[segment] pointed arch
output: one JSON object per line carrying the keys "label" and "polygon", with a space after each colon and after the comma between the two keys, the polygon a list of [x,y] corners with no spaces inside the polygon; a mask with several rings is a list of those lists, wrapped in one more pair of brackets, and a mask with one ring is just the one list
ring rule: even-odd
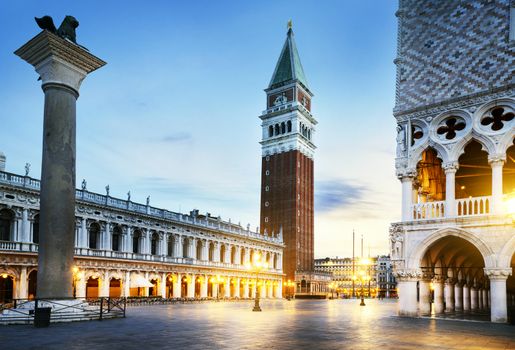
{"label": "pointed arch", "polygon": [[464,152],[467,145],[474,141],[478,142],[482,146],[482,150],[488,153],[489,156],[495,154],[496,150],[495,145],[492,140],[485,135],[477,133],[475,130],[461,139],[453,146],[450,153],[450,157],[449,161],[453,162],[455,161],[457,162],[459,158]]}

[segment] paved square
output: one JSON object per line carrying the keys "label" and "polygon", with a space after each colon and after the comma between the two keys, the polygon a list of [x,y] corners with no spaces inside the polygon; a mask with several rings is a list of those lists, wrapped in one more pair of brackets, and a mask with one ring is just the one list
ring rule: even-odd
{"label": "paved square", "polygon": [[396,301],[369,300],[364,308],[355,300],[279,301],[262,301],[263,313],[251,312],[252,302],[161,305],[129,308],[126,319],[58,324],[52,324],[49,328],[39,329],[29,326],[0,326],[0,339],[1,349],[199,349],[439,349],[515,349],[515,327],[508,325],[472,322],[401,318],[395,316]]}

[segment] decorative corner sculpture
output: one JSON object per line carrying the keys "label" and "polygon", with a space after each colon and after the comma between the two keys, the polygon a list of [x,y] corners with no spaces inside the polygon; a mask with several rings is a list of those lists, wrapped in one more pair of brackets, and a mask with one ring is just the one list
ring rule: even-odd
{"label": "decorative corner sculpture", "polygon": [[77,19],[72,16],[66,16],[61,24],[57,30],[55,26],[53,20],[51,16],[46,15],[40,18],[35,17],[36,22],[41,29],[46,30],[55,34],[64,39],[67,39],[77,45],[75,29],[80,25]]}

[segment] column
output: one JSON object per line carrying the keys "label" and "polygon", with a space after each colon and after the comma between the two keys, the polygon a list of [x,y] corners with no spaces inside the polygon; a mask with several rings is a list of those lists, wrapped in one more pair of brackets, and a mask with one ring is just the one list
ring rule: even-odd
{"label": "column", "polygon": [[412,208],[412,201],[413,181],[413,177],[410,173],[401,177],[402,191],[402,221],[410,221],[413,219]]}
{"label": "column", "polygon": [[[419,310],[420,314],[430,314],[431,312],[431,294],[430,285],[431,281],[428,279],[423,279],[425,280],[420,280],[419,285]],[[388,294],[388,289],[387,292]]]}
{"label": "column", "polygon": [[80,271],[77,276],[76,285],[76,298],[85,298],[86,296],[86,282],[85,275],[84,271]]}
{"label": "column", "polygon": [[19,284],[17,294],[17,298],[21,299],[25,299],[28,298],[28,284],[27,267],[23,266],[22,265],[21,270]]}
{"label": "column", "polygon": [[150,254],[150,247],[151,231],[147,229],[143,229],[143,245],[142,253],[145,254]]}
{"label": "column", "polygon": [[463,285],[463,310],[466,311],[470,311],[471,309],[471,301],[470,286],[466,281]]}
{"label": "column", "polygon": [[450,278],[446,280],[444,288],[445,300],[445,311],[448,312],[454,312],[454,306],[455,308],[454,302],[455,298],[454,291],[455,287],[454,286],[454,279]]}
{"label": "column", "polygon": [[108,271],[104,271],[104,272],[102,275],[102,279],[99,281],[101,284],[99,292],[99,297],[107,297],[109,296],[110,282],[109,275]]}
{"label": "column", "polygon": [[125,280],[123,286],[123,291],[124,291],[122,295],[126,297],[130,296],[130,272],[128,271],[126,271],[125,276]]}
{"label": "column", "polygon": [[282,280],[279,280],[278,282],[278,286],[276,287],[277,289],[275,295],[276,298],[282,298]]}
{"label": "column", "polygon": [[399,299],[398,312],[400,316],[417,316],[417,278],[409,277],[399,277],[398,279]]}
{"label": "column", "polygon": [[479,310],[483,310],[484,309],[483,302],[483,293],[484,289],[483,288],[479,288],[478,291],[478,308]]}
{"label": "column", "polygon": [[214,246],[213,261],[216,262],[220,262],[220,243],[218,242],[213,242]]}
{"label": "column", "polygon": [[273,293],[273,282],[269,281],[270,284],[267,287],[267,296],[268,298],[272,298],[274,294]]}
{"label": "column", "polygon": [[197,239],[193,238],[190,238],[189,241],[188,257],[191,258],[196,258],[196,249]]}
{"label": "column", "polygon": [[[144,287],[143,289],[142,287],[143,296],[149,296],[149,287]],[[144,275],[145,280],[148,281],[149,281],[149,273],[147,272],[145,272]]]}
{"label": "column", "polygon": [[490,309],[491,321],[501,323],[508,321],[508,315],[506,299],[507,299],[506,290],[506,281],[511,274],[511,268],[503,269],[486,269],[485,267],[485,272],[490,280]]}
{"label": "column", "polygon": [[281,253],[277,253],[277,267],[278,265],[277,269],[279,270],[282,270],[283,266],[283,254]]}
{"label": "column", "polygon": [[457,281],[454,288],[455,304],[455,310],[457,311],[461,311],[464,309],[463,294],[463,284],[461,281]]}
{"label": "column", "polygon": [[208,286],[209,281],[208,280],[208,276],[204,275],[202,278],[201,285],[201,289],[200,294],[201,298],[207,298]]}
{"label": "column", "polygon": [[173,248],[172,257],[179,257],[183,255],[180,253],[182,249],[181,243],[182,239],[183,238],[179,235],[173,235]]}
{"label": "column", "polygon": [[224,293],[224,297],[226,298],[230,298],[231,296],[231,279],[230,277],[226,277],[225,280]]}
{"label": "column", "polygon": [[38,273],[37,296],[41,298],[73,297],[73,278],[72,273],[75,239],[75,200],[76,118],[76,101],[79,95],[79,88],[87,74],[103,66],[105,63],[82,48],[67,41],[48,31],[42,31],[14,53],[34,67],[42,82],[42,87],[45,96],[40,201],[40,238],[38,258]]}
{"label": "column", "polygon": [[434,311],[437,315],[444,312],[444,281],[442,277],[438,276],[433,279],[434,293]]}
{"label": "column", "polygon": [[180,298],[181,296],[181,282],[182,276],[179,272],[175,277],[176,277],[173,282],[173,298]]}
{"label": "column", "polygon": [[235,290],[234,295],[235,298],[240,298],[240,288],[241,280],[240,278],[236,278]]}
{"label": "column", "polygon": [[485,286],[485,289],[484,287],[482,295],[483,303],[482,301],[483,307],[483,309],[487,310],[489,308],[488,299],[488,291]]}
{"label": "column", "polygon": [[28,218],[28,209],[24,208],[22,211],[22,227],[20,241],[24,243],[26,243],[30,242],[30,228],[31,224]]}
{"label": "column", "polygon": [[187,297],[190,298],[194,298],[195,286],[195,276],[196,275],[192,274],[188,276],[187,283]]}
{"label": "column", "polygon": [[239,265],[241,265],[241,247],[237,246],[235,248],[234,264]]}
{"label": "column", "polygon": [[80,234],[79,247],[82,248],[87,248],[88,246],[88,238],[87,231],[86,220],[85,218],[81,218],[80,229]]}
{"label": "column", "polygon": [[216,299],[217,297],[218,299],[218,283],[216,282],[212,282],[212,298]]}
{"label": "column", "polygon": [[471,310],[475,312],[478,308],[478,289],[476,285],[475,284],[471,286],[470,291]]}
{"label": "column", "polygon": [[249,296],[249,289],[248,280],[246,280],[243,285],[243,296],[240,297],[244,298],[248,298]]}
{"label": "column", "polygon": [[112,250],[111,237],[111,226],[109,222],[108,221],[105,225],[105,228],[103,238],[103,247],[101,247],[102,249],[107,250]]}
{"label": "column", "polygon": [[445,210],[445,217],[452,217],[456,216],[455,191],[455,175],[459,167],[457,163],[453,162],[451,163],[447,163],[443,165],[446,177]]}
{"label": "column", "polygon": [[256,284],[258,283],[254,283],[253,285],[252,283],[251,290],[251,298],[255,298],[256,296],[257,287]]}
{"label": "column", "polygon": [[491,214],[503,214],[503,173],[503,166],[505,159],[505,155],[497,155],[499,156],[489,157],[489,162],[491,166],[492,170],[492,191]]}
{"label": "column", "polygon": [[202,259],[203,261],[207,261],[208,259],[208,246],[206,240],[202,240],[199,242],[202,246],[201,251]]}
{"label": "column", "polygon": [[162,298],[167,298],[166,291],[167,275],[166,273],[162,273],[160,286],[160,290],[159,292]]}

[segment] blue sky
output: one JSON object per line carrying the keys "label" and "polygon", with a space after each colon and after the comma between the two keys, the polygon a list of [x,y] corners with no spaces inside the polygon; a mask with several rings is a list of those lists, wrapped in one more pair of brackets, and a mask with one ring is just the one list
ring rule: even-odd
{"label": "blue sky", "polygon": [[318,147],[315,158],[315,256],[319,257],[351,255],[352,229],[365,236],[365,246],[374,254],[388,252],[388,224],[400,217],[400,185],[394,176],[395,126],[392,110],[394,104],[396,32],[396,1],[206,1],[89,1],[85,2],[24,0],[0,2],[0,19],[7,30],[0,31],[0,105],[0,150],[6,154],[8,171],[22,174],[26,161],[32,164],[31,176],[40,178],[43,95],[34,69],[12,53],[39,32],[33,16],[51,15],[58,26],[66,14],[78,18],[77,41],[109,64],[85,78],[77,105],[77,184],[85,177],[90,191],[104,192],[105,185],[110,184],[111,195],[124,198],[130,189],[134,201],[144,202],[150,194],[151,205],[188,213],[192,208],[256,227],[259,222],[260,174],[260,114],[265,108],[265,92],[285,39],[287,20],[292,19],[297,45],[310,88],[314,92],[313,113],[319,121],[315,141]]}

